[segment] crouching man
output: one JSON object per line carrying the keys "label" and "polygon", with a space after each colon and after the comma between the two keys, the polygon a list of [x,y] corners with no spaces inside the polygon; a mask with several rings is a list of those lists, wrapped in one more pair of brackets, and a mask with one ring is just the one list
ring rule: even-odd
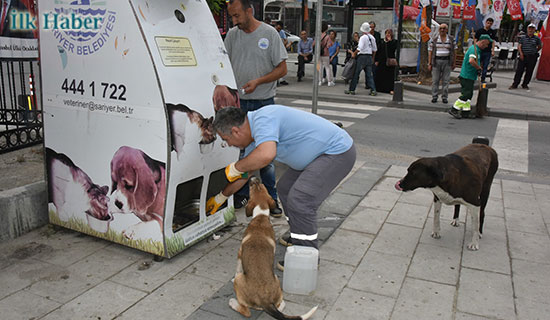
{"label": "crouching man", "polygon": [[[229,184],[217,195],[208,200],[206,209],[213,213],[235,192],[247,181],[247,172],[258,170],[275,160],[290,166],[279,180],[277,186],[279,197],[290,226],[290,243],[294,245],[310,246],[318,249],[317,220],[317,209],[330,193],[351,170],[356,160],[356,152],[353,140],[347,132],[325,119],[313,114],[280,105],[269,105],[255,111],[246,112],[236,107],[221,108],[215,115],[214,127],[220,137],[228,144],[245,150],[245,157],[227,166],[225,171]],[[285,263],[279,262],[279,268],[283,267]]]}

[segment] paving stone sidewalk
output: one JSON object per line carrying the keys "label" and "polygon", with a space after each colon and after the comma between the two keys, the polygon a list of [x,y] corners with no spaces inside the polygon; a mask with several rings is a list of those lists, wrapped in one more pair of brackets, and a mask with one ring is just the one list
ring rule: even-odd
{"label": "paving stone sidewalk", "polygon": [[[550,186],[499,179],[495,179],[488,204],[484,234],[477,252],[467,251],[466,246],[471,236],[469,224],[465,228],[466,213],[463,209],[459,228],[450,226],[453,208],[443,206],[441,239],[431,239],[432,215],[432,195],[424,189],[402,194],[393,188],[396,181],[405,174],[407,168],[379,166],[359,163],[350,177],[338,187],[320,210],[321,259],[317,290],[310,296],[285,294],[287,314],[302,314],[315,305],[320,305],[314,319],[546,319],[550,311],[550,201],[548,197]],[[233,226],[224,230],[221,239],[204,241],[172,259],[159,262],[153,261],[151,255],[105,241],[55,227],[44,227],[0,245],[0,309],[4,319],[245,319],[227,306],[228,299],[234,295],[230,280],[234,275],[237,252],[247,220],[239,213],[239,218]],[[276,235],[284,233],[288,227],[283,219],[274,219]],[[267,314],[255,311],[252,319],[271,319]],[[282,246],[276,253],[281,257],[283,253]]]}

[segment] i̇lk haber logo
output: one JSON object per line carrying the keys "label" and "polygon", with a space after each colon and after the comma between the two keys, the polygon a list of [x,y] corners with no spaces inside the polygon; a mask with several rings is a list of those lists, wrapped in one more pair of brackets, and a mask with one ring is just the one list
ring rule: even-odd
{"label": "i\u0307lk haber logo", "polygon": [[[107,9],[107,1],[103,0],[86,0],[66,1],[58,0],[55,5],[61,5],[50,12],[42,13],[41,20],[41,29],[53,32],[55,38],[59,45],[67,52],[79,55],[90,55],[100,50],[109,40],[112,34],[116,20],[116,12]],[[12,29],[24,29],[35,28],[34,24],[35,18],[26,13],[14,12],[11,15],[11,25]]]}

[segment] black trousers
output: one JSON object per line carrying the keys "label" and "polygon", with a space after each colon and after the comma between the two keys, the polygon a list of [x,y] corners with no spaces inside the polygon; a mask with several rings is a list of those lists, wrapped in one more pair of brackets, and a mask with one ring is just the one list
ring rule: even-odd
{"label": "black trousers", "polygon": [[298,55],[298,66],[297,77],[302,78],[300,77],[304,77],[305,73],[304,69],[305,63],[311,62],[313,58],[313,54],[312,54],[305,57],[301,55]]}
{"label": "black trousers", "polygon": [[521,80],[522,76],[525,70],[525,75],[523,81],[522,86],[527,86],[532,78],[533,73],[537,60],[537,55],[525,55],[523,60],[518,60],[518,64],[514,78],[513,86],[517,87]]}

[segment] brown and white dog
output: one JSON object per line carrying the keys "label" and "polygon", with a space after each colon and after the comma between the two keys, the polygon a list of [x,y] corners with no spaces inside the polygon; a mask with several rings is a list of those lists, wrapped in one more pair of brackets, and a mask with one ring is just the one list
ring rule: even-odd
{"label": "brown and white dog", "polygon": [[256,177],[252,177],[249,182],[250,190],[250,198],[246,207],[246,217],[254,216],[245,231],[238,254],[238,261],[236,274],[234,280],[234,288],[237,299],[231,298],[229,304],[231,308],[247,317],[251,316],[249,308],[260,309],[277,319],[308,319],[316,311],[317,306],[302,316],[288,316],[282,313],[284,306],[283,295],[279,280],[274,273],[273,268],[276,244],[274,231],[270,219],[270,208],[275,208],[275,203],[262,183]]}
{"label": "brown and white dog", "polygon": [[133,213],[143,222],[127,227],[123,232],[124,236],[130,239],[143,238],[151,238],[157,240],[162,237],[165,196],[166,192],[165,167],[164,163],[152,159],[141,150],[133,148],[127,146],[123,146],[117,150],[112,159],[111,164],[111,176],[112,184],[111,191],[112,209],[119,210],[112,213]]}
{"label": "brown and white dog", "polygon": [[[489,196],[491,185],[495,174],[498,168],[498,156],[494,149],[485,144],[473,143],[445,156],[430,158],[420,158],[409,166],[407,175],[396,183],[395,188],[400,191],[409,191],[418,188],[428,188],[434,193],[434,217],[432,233],[433,238],[440,238],[440,218],[441,202],[450,205],[465,205],[472,221],[472,240],[467,248],[471,250],[479,250],[479,239],[483,230],[484,212]],[[454,218],[458,218],[457,210]],[[457,224],[454,219],[452,224]]]}

